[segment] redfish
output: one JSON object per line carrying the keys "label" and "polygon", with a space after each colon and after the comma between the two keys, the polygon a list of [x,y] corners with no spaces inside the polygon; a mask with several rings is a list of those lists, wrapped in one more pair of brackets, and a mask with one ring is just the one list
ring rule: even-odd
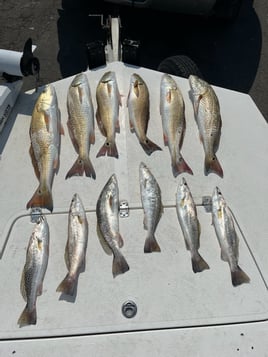
{"label": "redfish", "polygon": [[118,152],[115,140],[116,133],[120,133],[119,114],[119,108],[122,104],[121,103],[121,97],[119,91],[115,72],[111,71],[107,71],[101,78],[97,86],[96,91],[97,108],[96,113],[96,117],[99,129],[103,136],[107,137],[106,138],[105,142],[97,154],[97,157],[103,156],[107,155],[113,157],[118,158]]}
{"label": "redfish", "polygon": [[158,150],[162,150],[160,147],[148,138],[147,133],[148,125],[150,117],[150,106],[149,91],[147,85],[140,75],[135,73],[131,75],[130,82],[129,91],[127,101],[127,105],[128,109],[129,117],[130,128],[131,132],[135,132],[140,144],[146,153],[147,155],[151,155],[154,151]]}
{"label": "redfish", "polygon": [[66,175],[66,179],[75,175],[82,176],[84,173],[88,177],[96,178],[95,170],[89,157],[90,145],[95,143],[94,111],[90,87],[85,73],[80,73],[75,76],[70,85],[68,91],[67,99],[68,119],[67,123],[71,139],[78,156],[75,162]]}
{"label": "redfish", "polygon": [[60,134],[65,134],[61,124],[60,113],[55,88],[50,84],[45,86],[43,91],[39,96],[34,107],[30,127],[30,140],[31,138],[30,154],[36,175],[39,181],[39,186],[30,200],[27,204],[26,208],[35,207],[45,208],[53,212],[53,207],[52,186],[54,175],[59,170],[60,138]]}
{"label": "redfish", "polygon": [[168,74],[163,74],[160,86],[160,112],[162,120],[164,143],[169,149],[173,176],[176,177],[180,174],[186,172],[192,175],[193,173],[181,154],[181,150],[183,143],[186,129],[185,108],[184,100],[180,90],[174,79]]}
{"label": "redfish", "polygon": [[216,154],[218,150],[220,141],[222,124],[219,101],[217,96],[212,86],[205,81],[194,75],[189,75],[189,82],[191,89],[191,93],[196,121],[198,126],[201,142],[202,142],[205,154],[204,170],[205,176],[213,172],[223,178],[223,170]]}

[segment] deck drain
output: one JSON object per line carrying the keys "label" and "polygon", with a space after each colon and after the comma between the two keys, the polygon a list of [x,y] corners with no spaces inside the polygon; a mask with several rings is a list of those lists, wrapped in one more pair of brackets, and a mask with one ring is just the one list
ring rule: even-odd
{"label": "deck drain", "polygon": [[136,306],[135,302],[129,300],[125,302],[124,302],[122,306],[122,314],[127,318],[132,318],[136,315],[137,311],[137,304]]}

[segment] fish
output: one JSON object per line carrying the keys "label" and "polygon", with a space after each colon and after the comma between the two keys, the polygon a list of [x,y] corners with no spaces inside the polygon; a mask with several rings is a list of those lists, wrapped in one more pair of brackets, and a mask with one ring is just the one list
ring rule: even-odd
{"label": "fish", "polygon": [[141,162],[139,168],[139,173],[140,193],[142,205],[144,213],[144,219],[143,221],[144,229],[147,230],[147,235],[145,240],[144,249],[144,253],[159,252],[161,251],[160,247],[157,241],[155,236],[155,232],[163,212],[163,207],[161,197],[161,190],[159,185],[157,181],[150,170],[143,161]]}
{"label": "fish", "polygon": [[39,181],[39,186],[27,204],[26,208],[36,207],[45,208],[52,212],[53,208],[52,186],[54,175],[58,172],[59,166],[60,144],[60,135],[64,135],[64,130],[61,123],[61,117],[56,92],[54,87],[51,83],[44,87],[35,104],[32,115],[29,133],[31,142],[30,149],[29,151],[36,176]]}
{"label": "fish", "polygon": [[193,175],[192,169],[191,169],[182,156],[181,151],[184,139],[186,127],[185,112],[185,103],[181,92],[178,86],[170,74],[163,74],[161,79],[160,88],[160,113],[162,121],[164,145],[168,146],[171,158],[171,163],[173,175],[175,178],[180,174],[185,172]]}
{"label": "fish", "polygon": [[185,178],[183,176],[181,181],[178,185],[176,196],[176,208],[177,216],[179,221],[186,245],[186,249],[190,251],[191,255],[192,269],[194,273],[201,272],[206,269],[209,269],[209,265],[207,263],[203,258],[198,251],[200,247],[200,238],[201,228],[199,220],[197,214],[196,206],[191,192]]}
{"label": "fish", "polygon": [[88,221],[86,215],[85,209],[82,201],[79,195],[75,193],[72,198],[70,205],[68,217],[68,237],[65,249],[65,262],[68,270],[67,274],[63,280],[59,285],[56,290],[57,292],[61,292],[68,295],[73,296],[77,285],[78,279],[80,272],[85,271],[86,259],[86,254],[88,239]]}
{"label": "fish", "polygon": [[23,297],[26,302],[26,305],[18,320],[19,328],[28,325],[35,325],[37,322],[37,315],[36,302],[38,296],[42,295],[43,287],[43,283],[47,268],[49,256],[49,227],[45,215],[40,215],[35,225],[28,243],[26,259],[21,278],[20,290]]}
{"label": "fish", "polygon": [[120,105],[122,106],[120,93],[118,87],[115,71],[109,71],[104,73],[99,82],[96,89],[96,99],[97,103],[96,118],[99,129],[102,134],[106,139],[103,145],[97,154],[97,157],[104,156],[107,154],[107,156],[118,158],[118,151],[117,146],[115,140],[116,133],[120,133],[119,112]]}
{"label": "fish", "polygon": [[81,176],[85,173],[86,177],[91,177],[96,180],[96,175],[95,170],[89,157],[90,145],[95,143],[95,133],[94,114],[94,110],[90,86],[86,74],[82,72],[76,75],[69,86],[67,97],[67,101],[68,119],[67,123],[69,134],[76,152],[77,152],[78,156],[75,162],[66,175],[65,179],[69,178],[75,175]]}
{"label": "fish", "polygon": [[113,254],[112,270],[112,274],[114,278],[118,275],[126,272],[130,269],[128,264],[125,258],[120,250],[124,245],[124,241],[120,233],[119,228],[119,190],[117,178],[115,174],[112,174],[106,183],[101,192],[98,198],[96,207],[97,225],[98,233],[99,233],[102,245],[104,244],[104,248],[107,253]]}
{"label": "fish", "polygon": [[238,264],[239,254],[239,239],[236,232],[234,223],[231,211],[226,202],[226,201],[217,185],[213,190],[212,199],[212,223],[214,227],[221,251],[221,260],[228,262],[230,268],[232,284],[235,287],[244,283],[249,283],[250,279],[248,275],[242,270]]}
{"label": "fish", "polygon": [[218,98],[214,90],[211,85],[202,79],[195,75],[190,75],[188,79],[191,89],[190,94],[192,98],[195,117],[199,131],[200,139],[203,145],[205,155],[204,170],[205,175],[212,173],[216,174],[222,178],[223,176],[223,169],[216,155],[218,150],[220,141],[222,124],[222,120],[220,110],[220,106]]}
{"label": "fish", "polygon": [[133,133],[135,132],[140,144],[147,155],[150,155],[154,152],[158,150],[162,150],[160,147],[148,138],[147,133],[148,126],[150,115],[150,106],[149,91],[147,85],[140,75],[133,73],[130,79],[129,91],[127,99],[127,103],[129,118],[130,131]]}

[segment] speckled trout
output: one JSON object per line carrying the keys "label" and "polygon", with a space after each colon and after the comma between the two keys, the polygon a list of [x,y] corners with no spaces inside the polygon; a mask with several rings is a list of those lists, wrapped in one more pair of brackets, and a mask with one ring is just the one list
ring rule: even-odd
{"label": "speckled trout", "polygon": [[144,227],[147,231],[147,235],[145,240],[144,249],[144,253],[159,252],[161,251],[160,247],[155,237],[155,232],[163,212],[163,208],[161,198],[161,190],[158,183],[153,175],[145,163],[141,162],[139,168],[139,172],[140,192],[142,204],[144,212],[144,222],[143,220]]}
{"label": "speckled trout", "polygon": [[84,173],[88,177],[96,178],[95,170],[89,157],[90,145],[95,143],[94,111],[90,87],[85,73],[80,73],[75,76],[70,85],[68,90],[67,99],[68,120],[67,124],[71,140],[78,156],[75,162],[66,175],[66,179],[75,175],[82,176]]}
{"label": "speckled trout", "polygon": [[54,175],[58,170],[59,166],[60,138],[60,134],[65,134],[61,123],[56,92],[54,86],[50,84],[44,87],[36,102],[33,110],[30,128],[30,140],[31,138],[30,154],[36,175],[39,181],[39,185],[33,196],[27,204],[26,208],[35,207],[45,208],[53,212],[52,184]]}
{"label": "speckled trout", "polygon": [[185,111],[185,106],[182,94],[175,80],[168,74],[163,74],[161,79],[160,88],[160,112],[162,120],[164,143],[169,149],[170,153],[173,176],[176,177],[180,174],[186,172],[192,175],[193,173],[191,169],[185,161],[181,153],[186,128]]}
{"label": "speckled trout", "polygon": [[18,320],[19,327],[37,323],[36,299],[42,294],[43,282],[48,263],[49,253],[49,228],[45,216],[41,215],[36,223],[29,241],[26,256],[26,260],[22,274],[20,287],[22,296],[27,303],[26,306]]}
{"label": "speckled trout", "polygon": [[77,285],[79,274],[85,270],[86,258],[86,253],[88,238],[88,223],[85,210],[81,199],[77,193],[75,193],[72,198],[69,210],[68,221],[68,237],[65,249],[65,261],[68,271],[67,275],[64,279],[59,285],[56,291],[61,292],[65,294],[73,296]]}
{"label": "speckled trout", "polygon": [[98,126],[101,132],[106,138],[104,145],[102,146],[97,155],[97,157],[103,156],[107,155],[113,157],[118,158],[118,152],[115,140],[116,133],[120,133],[119,114],[119,109],[121,105],[121,97],[119,91],[115,72],[111,71],[107,71],[101,78],[97,86],[96,91],[97,108],[96,115]]}
{"label": "speckled trout", "polygon": [[213,88],[205,81],[194,75],[189,75],[189,82],[191,89],[191,95],[193,102],[195,116],[199,131],[201,141],[203,145],[205,156],[204,170],[205,174],[214,173],[223,178],[223,170],[216,155],[219,145],[221,133],[222,122],[219,102],[216,94]]}
{"label": "speckled trout", "polygon": [[163,150],[147,137],[147,132],[150,115],[150,106],[149,91],[147,85],[140,75],[135,73],[131,75],[129,89],[127,104],[129,116],[129,120],[130,128],[131,132],[135,132],[140,144],[146,153],[147,155],[151,155],[155,150]]}
{"label": "speckled trout", "polygon": [[182,231],[186,245],[186,249],[190,251],[192,264],[192,269],[194,273],[201,272],[206,269],[209,269],[209,267],[198,251],[200,247],[200,236],[201,230],[196,208],[191,192],[185,178],[182,179],[178,186],[176,196],[176,209],[178,218]]}
{"label": "speckled trout", "polygon": [[120,250],[123,245],[123,239],[119,231],[119,191],[117,179],[114,173],[108,180],[101,192],[98,199],[96,209],[97,221],[97,225],[99,237],[104,249],[109,254],[113,253],[112,273],[114,278],[118,275],[126,272],[129,270],[129,266],[126,260]]}
{"label": "speckled trout", "polygon": [[239,240],[236,232],[232,214],[219,188],[216,186],[213,192],[212,197],[212,220],[221,250],[221,259],[229,264],[231,273],[231,277],[233,286],[237,286],[245,283],[249,283],[250,279],[244,271],[240,267],[238,264],[239,250]]}

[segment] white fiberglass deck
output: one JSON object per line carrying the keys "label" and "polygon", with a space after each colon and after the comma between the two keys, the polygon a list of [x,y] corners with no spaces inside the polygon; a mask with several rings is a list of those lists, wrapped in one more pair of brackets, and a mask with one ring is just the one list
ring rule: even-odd
{"label": "white fiberglass deck", "polygon": [[[69,336],[119,332],[124,339],[124,332],[147,330],[148,338],[153,337],[152,330],[170,328],[178,337],[187,328],[195,327],[195,331],[206,331],[211,338],[221,336],[207,326],[264,321],[268,316],[268,296],[267,292],[268,270],[267,252],[268,172],[268,125],[249,96],[220,88],[214,87],[219,99],[223,123],[221,141],[217,155],[224,171],[223,179],[214,174],[207,176],[203,174],[204,155],[193,113],[192,104],[188,96],[189,86],[187,79],[175,77],[184,97],[186,108],[186,134],[182,149],[183,156],[193,171],[193,176],[187,174],[173,178],[168,148],[164,147],[159,102],[161,73],[142,68],[131,67],[118,62],[87,73],[96,110],[95,88],[103,73],[109,70],[115,70],[122,99],[120,114],[121,133],[116,136],[120,159],[105,157],[95,158],[104,140],[96,124],[96,143],[91,147],[90,156],[98,178],[75,177],[65,180],[65,176],[76,157],[66,125],[67,118],[66,101],[68,87],[73,77],[54,83],[58,98],[65,135],[61,139],[60,169],[54,180],[53,186],[54,210],[52,214],[45,210],[50,230],[50,254],[47,272],[44,279],[43,294],[37,300],[37,325],[19,328],[17,320],[25,305],[20,292],[20,280],[29,238],[33,228],[26,205],[37,187],[37,182],[28,152],[30,143],[29,128],[33,106],[39,93],[29,92],[21,95],[1,139],[2,150],[0,164],[1,171],[0,242],[2,252],[0,282],[3,287],[0,298],[0,339],[13,339],[13,346],[17,338]],[[210,196],[215,186],[219,186],[239,225],[240,251],[239,264],[251,278],[251,283],[234,288],[231,283],[229,265],[220,259],[220,251],[210,214],[202,206],[198,206],[198,213],[201,225],[200,252],[211,268],[197,275],[192,272],[190,254],[185,247],[175,208],[175,193],[182,176],[186,178],[196,203],[201,205],[203,196]],[[120,200],[127,200],[130,208],[129,217],[120,219],[120,228],[125,244],[122,250],[131,270],[113,279],[111,271],[112,257],[105,254],[99,242],[96,231],[96,203],[100,192],[112,173],[116,173],[119,184]],[[86,271],[80,274],[76,298],[67,300],[60,300],[56,288],[67,272],[64,260],[64,252],[67,236],[68,211],[71,199],[75,191],[79,194],[88,213],[89,226]],[[164,211],[156,232],[156,237],[161,248],[161,253],[143,254],[143,248],[145,236],[139,189],[139,165],[141,161],[146,162],[161,187]],[[150,156],[146,155],[134,134],[130,134],[126,104],[130,77],[133,72],[139,73],[148,85],[150,94],[150,119],[147,136],[162,147],[163,151],[157,151]],[[127,300],[132,300],[137,304],[138,312],[134,318],[128,319],[121,314],[121,306]],[[157,332],[159,341],[166,340],[165,333]],[[255,323],[256,329],[263,331],[263,323]],[[0,341],[0,348],[9,346]]]}

